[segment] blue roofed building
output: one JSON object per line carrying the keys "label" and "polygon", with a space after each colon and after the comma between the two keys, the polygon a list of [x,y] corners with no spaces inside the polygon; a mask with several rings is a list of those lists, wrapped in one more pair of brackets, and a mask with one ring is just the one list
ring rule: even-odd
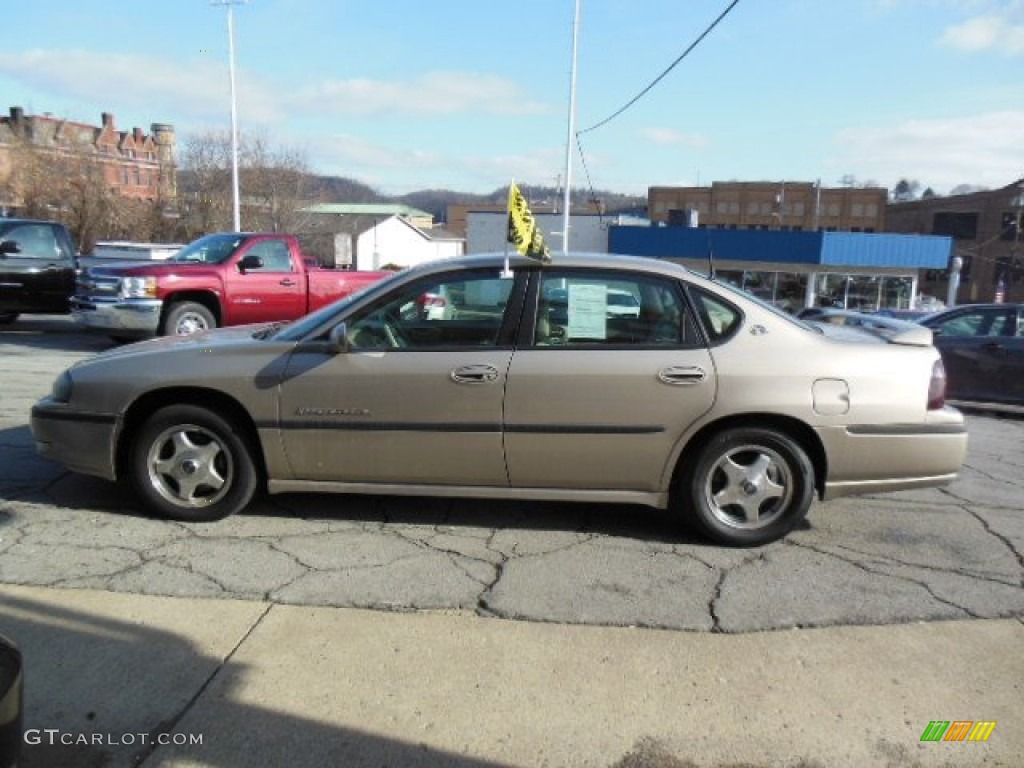
{"label": "blue roofed building", "polygon": [[608,233],[609,252],[671,260],[701,272],[708,272],[712,264],[717,277],[729,281],[774,304],[792,310],[807,306],[832,306],[868,310],[883,309],[939,308],[942,303],[933,297],[920,297],[918,287],[921,271],[947,268],[953,245],[951,237],[835,231],[798,231],[672,226],[610,226]]}

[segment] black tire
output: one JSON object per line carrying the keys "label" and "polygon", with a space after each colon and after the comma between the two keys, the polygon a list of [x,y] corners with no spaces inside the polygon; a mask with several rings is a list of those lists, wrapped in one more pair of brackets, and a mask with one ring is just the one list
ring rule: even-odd
{"label": "black tire", "polygon": [[0,325],[4,325],[12,323],[19,317],[19,313],[13,312],[8,312],[4,313],[0,313]]}
{"label": "black tire", "polygon": [[159,334],[163,336],[176,335],[187,335],[204,330],[212,329],[217,327],[216,319],[211,311],[200,303],[184,301],[174,304],[166,311],[161,325]]}
{"label": "black tire", "polygon": [[157,410],[145,423],[134,438],[130,451],[131,481],[147,509],[163,517],[192,522],[202,522],[219,520],[243,509],[252,499],[258,487],[258,474],[248,442],[219,414],[198,406],[176,405]]}
{"label": "black tire", "polygon": [[814,470],[808,455],[799,444],[781,432],[764,428],[738,428],[724,431],[712,437],[681,475],[680,497],[686,513],[703,533],[716,542],[732,546],[759,546],[783,537],[804,519],[813,500],[814,488]]}

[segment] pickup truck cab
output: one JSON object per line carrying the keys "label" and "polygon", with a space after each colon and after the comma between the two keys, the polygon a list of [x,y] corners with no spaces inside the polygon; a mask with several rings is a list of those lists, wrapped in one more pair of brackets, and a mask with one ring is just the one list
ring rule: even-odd
{"label": "pickup truck cab", "polygon": [[12,323],[20,314],[67,314],[69,310],[69,299],[75,289],[77,257],[70,235],[64,225],[55,222],[26,219],[0,219],[0,324]]}
{"label": "pickup truck cab", "polygon": [[157,335],[185,335],[210,328],[273,321],[290,321],[379,280],[392,273],[343,271],[308,265],[295,236],[275,233],[214,233],[196,240],[165,261],[89,267],[82,271],[70,309],[82,326],[106,330],[118,340]]}

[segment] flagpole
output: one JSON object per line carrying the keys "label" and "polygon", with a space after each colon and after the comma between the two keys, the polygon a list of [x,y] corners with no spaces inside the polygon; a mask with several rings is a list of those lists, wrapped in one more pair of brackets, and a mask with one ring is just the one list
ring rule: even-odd
{"label": "flagpole", "polygon": [[572,40],[572,57],[570,75],[569,109],[566,145],[566,156],[565,185],[563,207],[563,228],[562,237],[563,253],[568,254],[569,250],[569,237],[571,206],[572,147],[574,136],[574,125],[576,101],[576,78],[578,35],[581,0],[575,0],[575,5]]}
{"label": "flagpole", "polygon": [[[511,207],[508,202],[506,205],[506,232],[504,248],[504,265],[503,270],[500,276],[503,279],[508,279],[513,276],[510,267],[509,242],[508,232],[511,214]],[[514,178],[510,183],[507,198],[511,199],[511,192],[514,185]]]}

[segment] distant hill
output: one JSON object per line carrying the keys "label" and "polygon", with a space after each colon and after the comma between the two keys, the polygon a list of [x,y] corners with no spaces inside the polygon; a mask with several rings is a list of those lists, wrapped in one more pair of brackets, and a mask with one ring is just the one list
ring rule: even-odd
{"label": "distant hill", "polygon": [[[508,187],[501,187],[488,194],[467,193],[444,189],[427,189],[396,196],[381,195],[370,186],[349,178],[333,176],[311,175],[303,186],[303,197],[314,203],[392,203],[408,205],[432,214],[438,223],[447,220],[447,207],[452,204],[502,204],[507,201]],[[647,198],[600,190],[592,196],[604,202],[604,210],[608,213],[643,210],[646,206]],[[561,209],[564,192],[554,187],[537,187],[521,184],[520,189],[533,205],[550,205],[554,203]],[[181,169],[178,173],[178,189],[180,194],[187,195],[199,192],[196,176],[193,172]],[[574,189],[572,195],[572,206],[586,206],[592,197],[588,190]]]}

